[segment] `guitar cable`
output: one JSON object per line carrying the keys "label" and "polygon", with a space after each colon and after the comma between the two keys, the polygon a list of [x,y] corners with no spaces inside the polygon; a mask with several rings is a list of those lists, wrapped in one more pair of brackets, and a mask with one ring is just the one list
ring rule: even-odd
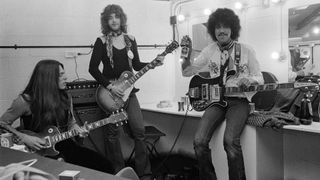
{"label": "guitar cable", "polygon": [[[184,125],[186,121],[188,112],[190,111],[189,108],[190,104],[188,103],[186,108],[186,112],[185,113],[184,118],[181,124],[177,135],[172,146],[171,147],[168,153],[158,166],[154,171],[154,172],[158,172],[164,165],[165,167],[165,163],[168,159],[172,153],[173,150],[176,144],[178,139],[180,136]],[[167,166],[166,169],[168,170]]]}

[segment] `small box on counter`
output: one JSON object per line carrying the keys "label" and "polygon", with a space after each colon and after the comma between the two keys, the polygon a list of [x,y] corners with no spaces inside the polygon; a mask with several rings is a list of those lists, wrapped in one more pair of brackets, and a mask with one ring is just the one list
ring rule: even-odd
{"label": "small box on counter", "polygon": [[13,146],[13,134],[11,133],[3,133],[5,134],[1,134],[0,137],[0,145],[3,147],[7,147],[9,148]]}
{"label": "small box on counter", "polygon": [[68,170],[66,170],[62,172],[59,174],[59,180],[79,180],[80,175],[80,171]]}

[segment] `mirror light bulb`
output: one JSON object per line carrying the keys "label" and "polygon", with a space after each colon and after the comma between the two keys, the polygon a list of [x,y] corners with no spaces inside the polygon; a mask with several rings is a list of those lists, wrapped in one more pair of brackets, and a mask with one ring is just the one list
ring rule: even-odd
{"label": "mirror light bulb", "polygon": [[212,11],[209,9],[204,9],[203,13],[205,14],[203,15],[210,15]]}
{"label": "mirror light bulb", "polygon": [[281,1],[279,0],[271,0],[272,3],[279,3]]}
{"label": "mirror light bulb", "polygon": [[319,34],[320,32],[320,28],[318,27],[314,27],[313,30],[314,35],[315,34]]}
{"label": "mirror light bulb", "polygon": [[185,20],[185,16],[182,14],[180,14],[177,16],[177,20],[181,22]]}
{"label": "mirror light bulb", "polygon": [[243,4],[240,2],[236,2],[234,5],[235,9],[240,10],[243,8]]}
{"label": "mirror light bulb", "polygon": [[272,52],[271,57],[273,59],[279,59],[280,58],[280,54],[277,52]]}

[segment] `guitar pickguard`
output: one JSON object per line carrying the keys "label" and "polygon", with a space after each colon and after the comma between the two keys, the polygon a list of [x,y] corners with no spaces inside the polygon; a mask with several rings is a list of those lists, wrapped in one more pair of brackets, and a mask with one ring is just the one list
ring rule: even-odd
{"label": "guitar pickguard", "polygon": [[[219,78],[206,79],[199,76],[194,76],[191,80],[189,85],[189,89],[188,96],[189,94],[190,103],[195,111],[203,111],[209,107],[213,105],[218,105],[224,107],[228,106],[227,105],[226,101],[224,101],[223,95],[221,91],[223,89],[218,86],[219,80]],[[217,89],[216,91],[214,90]]]}

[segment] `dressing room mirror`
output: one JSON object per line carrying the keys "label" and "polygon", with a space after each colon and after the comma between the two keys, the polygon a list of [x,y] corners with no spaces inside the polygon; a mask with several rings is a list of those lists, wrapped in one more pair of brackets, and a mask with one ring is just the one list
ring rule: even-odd
{"label": "dressing room mirror", "polygon": [[299,7],[289,8],[289,48],[291,57],[291,61],[289,64],[290,68],[292,68],[292,71],[297,72],[302,70],[307,75],[320,75],[320,3],[318,4],[313,4]]}

